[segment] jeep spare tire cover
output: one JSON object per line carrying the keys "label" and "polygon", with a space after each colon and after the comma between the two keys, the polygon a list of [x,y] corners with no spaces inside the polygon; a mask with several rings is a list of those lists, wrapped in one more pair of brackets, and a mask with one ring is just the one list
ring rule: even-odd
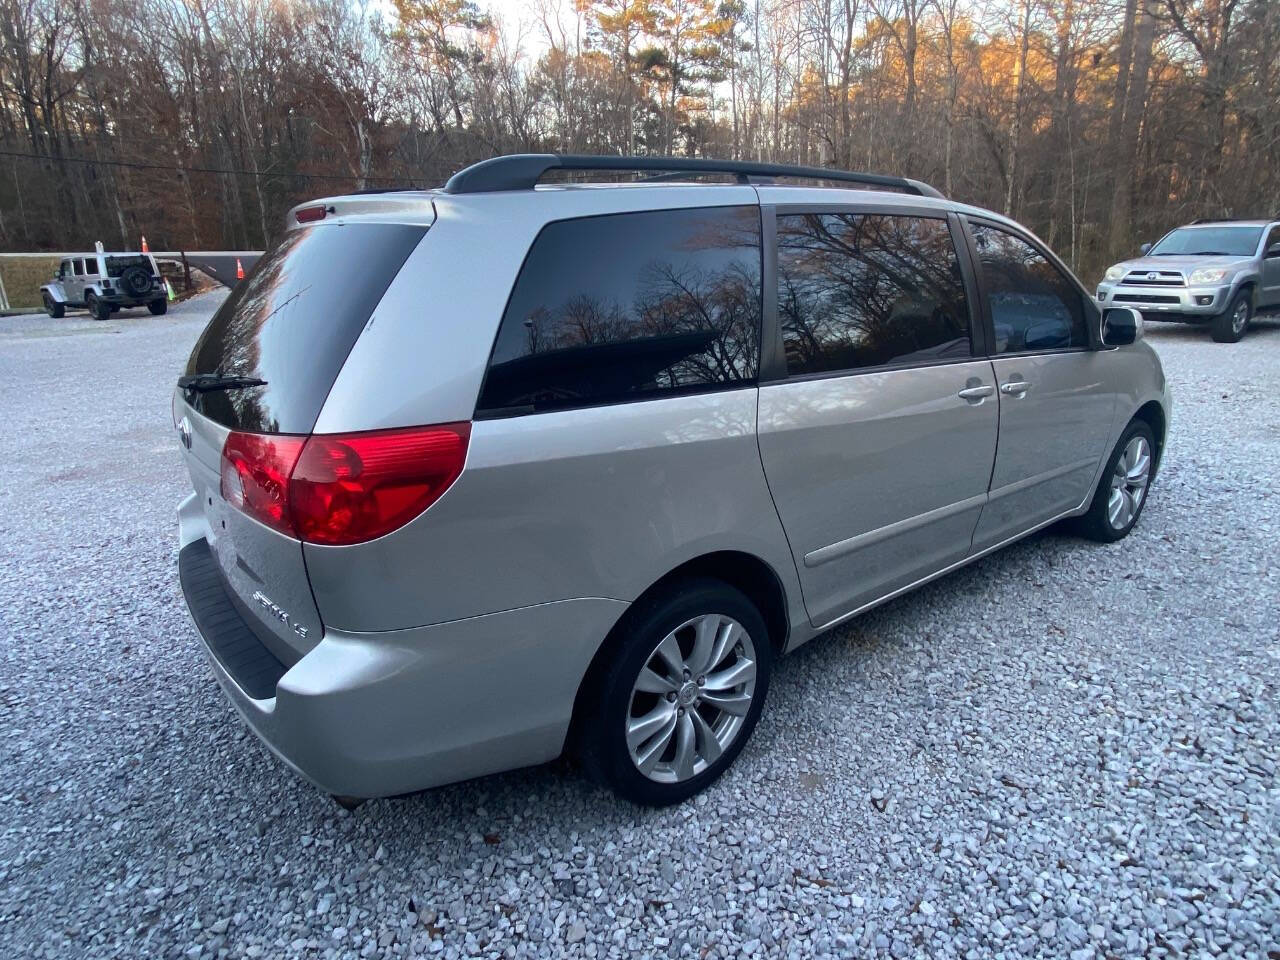
{"label": "jeep spare tire cover", "polygon": [[121,274],[119,284],[126,294],[133,296],[141,296],[147,293],[151,284],[151,276],[148,269],[140,265],[135,264],[126,268]]}

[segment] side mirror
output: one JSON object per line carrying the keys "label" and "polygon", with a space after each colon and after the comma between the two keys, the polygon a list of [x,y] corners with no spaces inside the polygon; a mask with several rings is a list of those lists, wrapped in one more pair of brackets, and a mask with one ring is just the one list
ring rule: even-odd
{"label": "side mirror", "polygon": [[1264,255],[1266,259],[1280,258],[1280,242],[1276,242],[1271,244],[1267,249]]}
{"label": "side mirror", "polygon": [[1103,311],[1102,338],[1106,346],[1119,346],[1132,344],[1142,336],[1143,324],[1141,314],[1132,308],[1114,307]]}
{"label": "side mirror", "polygon": [[1143,243],[1140,247],[1140,251],[1141,255],[1145,255],[1149,252],[1152,247],[1152,243]]}

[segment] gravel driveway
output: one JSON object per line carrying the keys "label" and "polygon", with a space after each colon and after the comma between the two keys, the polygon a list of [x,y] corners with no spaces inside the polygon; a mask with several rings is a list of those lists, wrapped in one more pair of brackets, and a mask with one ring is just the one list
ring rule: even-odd
{"label": "gravel driveway", "polygon": [[1175,423],[1164,469],[1135,535],[1111,548],[1050,534],[1035,537],[861,618],[781,662],[757,733],[727,777],[693,802],[658,813],[624,806],[559,764],[343,810],[278,764],[243,726],[215,684],[178,595],[174,509],[187,484],[169,419],[169,388],[219,293],[155,317],[0,320],[0,775],[0,957],[534,956],[961,955],[1117,956],[1264,955],[1280,946],[1280,710],[1280,492],[1280,324],[1262,325],[1239,345],[1214,345],[1203,331],[1149,328],[1175,387]]}

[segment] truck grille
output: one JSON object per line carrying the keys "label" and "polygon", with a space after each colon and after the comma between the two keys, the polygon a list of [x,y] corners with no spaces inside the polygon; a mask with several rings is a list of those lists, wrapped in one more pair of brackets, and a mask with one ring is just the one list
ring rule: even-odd
{"label": "truck grille", "polygon": [[1130,294],[1116,294],[1113,298],[1114,302],[1134,303],[1177,304],[1181,302],[1179,297],[1175,296],[1151,294],[1134,295]]}
{"label": "truck grille", "polygon": [[1184,276],[1179,271],[1165,270],[1157,271],[1132,271],[1120,281],[1121,285],[1164,286],[1171,286],[1182,287],[1186,285]]}

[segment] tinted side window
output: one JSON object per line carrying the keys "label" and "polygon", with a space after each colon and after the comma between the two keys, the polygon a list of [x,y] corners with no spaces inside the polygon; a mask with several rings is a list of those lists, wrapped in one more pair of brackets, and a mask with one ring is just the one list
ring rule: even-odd
{"label": "tinted side window", "polygon": [[1280,242],[1280,225],[1271,230],[1263,249],[1263,256],[1267,257],[1267,251],[1274,245]]}
{"label": "tinted side window", "polygon": [[1002,353],[1088,347],[1088,338],[1083,297],[1068,278],[1027,242],[1001,229],[980,224],[971,224],[995,334],[993,353]]}
{"label": "tinted side window", "polygon": [[968,306],[956,253],[946,220],[905,216],[849,214],[808,214],[778,216],[778,309],[789,375],[899,364],[921,363],[971,356]]}
{"label": "tinted side window", "polygon": [[519,275],[499,329],[478,408],[485,411],[550,410],[735,386],[753,381],[758,371],[761,307],[761,252],[759,211],[753,206],[630,213],[548,223],[537,237]]}
{"label": "tinted side window", "polygon": [[81,276],[85,274],[85,261],[81,259],[78,259],[73,262],[75,274]]}
{"label": "tinted side window", "polygon": [[131,266],[142,266],[150,273],[151,261],[146,255],[136,255],[134,256],[106,256],[107,275],[114,278],[122,275],[125,269]]}

